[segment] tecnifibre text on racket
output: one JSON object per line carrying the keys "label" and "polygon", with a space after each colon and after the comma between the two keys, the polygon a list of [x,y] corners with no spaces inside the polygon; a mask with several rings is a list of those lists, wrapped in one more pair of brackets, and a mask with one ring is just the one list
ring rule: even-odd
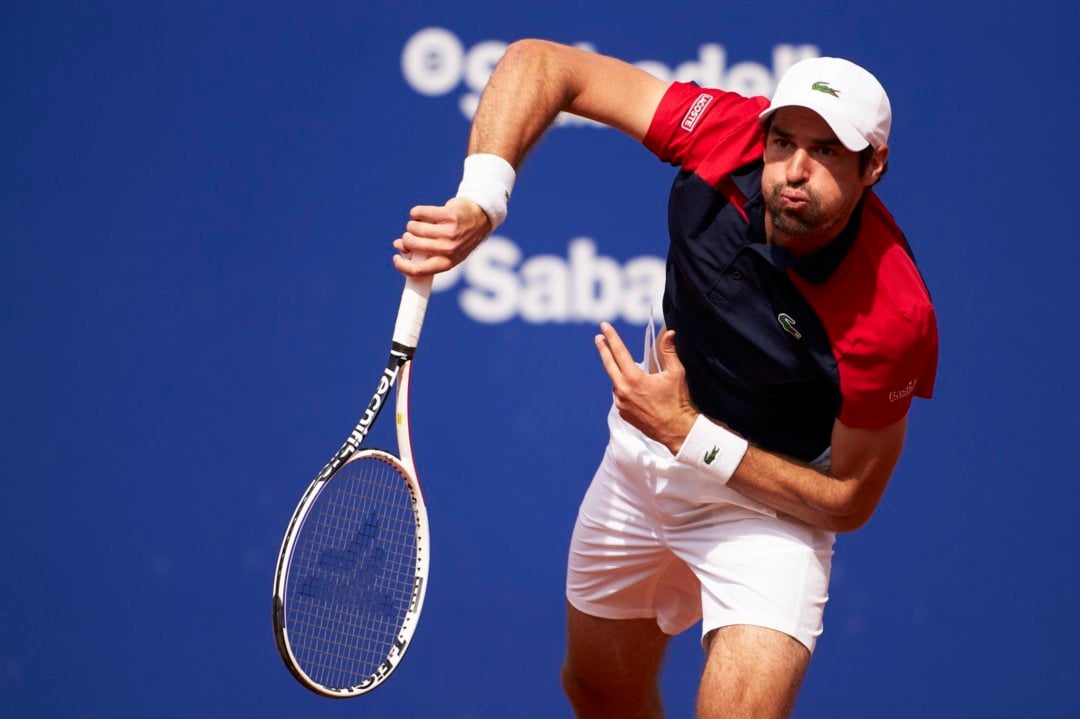
{"label": "tecnifibre text on racket", "polygon": [[[408,397],[411,366],[431,288],[430,278],[407,278],[395,325],[390,357],[367,408],[350,435],[308,487],[288,524],[278,560],[274,585],[273,625],[278,650],[288,669],[305,686],[318,694],[338,698],[358,696],[379,686],[395,670],[409,646],[424,602],[429,563],[428,519],[413,462],[409,429]],[[397,384],[396,420],[399,457],[381,450],[359,448]]]}

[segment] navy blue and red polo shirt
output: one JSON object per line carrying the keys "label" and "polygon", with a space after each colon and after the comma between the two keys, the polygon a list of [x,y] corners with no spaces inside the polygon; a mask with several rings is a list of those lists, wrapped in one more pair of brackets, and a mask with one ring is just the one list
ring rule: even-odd
{"label": "navy blue and red polo shirt", "polygon": [[783,247],[766,244],[764,200],[761,185],[765,136],[757,117],[769,101],[675,82],[664,95],[643,142],[660,159],[680,167],[668,200],[670,243],[663,308],[667,327],[676,331],[676,350],[686,369],[690,395],[700,412],[724,423],[759,447],[804,461],[812,461],[829,448],[835,419],[853,428],[881,428],[906,415],[913,396],[930,398],[934,387],[939,345],[932,301],[903,234],[876,194],[868,189],[840,237],[812,255],[794,256]]}

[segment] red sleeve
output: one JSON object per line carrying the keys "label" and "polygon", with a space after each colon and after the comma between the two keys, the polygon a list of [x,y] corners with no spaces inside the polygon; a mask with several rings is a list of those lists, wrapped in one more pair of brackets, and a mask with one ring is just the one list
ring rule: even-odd
{"label": "red sleeve", "polygon": [[895,322],[889,337],[880,337],[872,351],[868,342],[861,347],[853,347],[838,360],[843,401],[838,419],[847,426],[874,429],[892,424],[906,415],[915,396],[926,398],[932,397],[936,374],[938,341],[933,308],[929,304],[911,308],[912,314]]}
{"label": "red sleeve", "polygon": [[938,335],[934,309],[924,283],[890,214],[874,193],[866,193],[860,234],[843,262],[826,284],[812,285],[789,270],[789,275],[817,312],[831,340],[838,367],[842,405],[837,419],[849,427],[879,429],[901,419],[908,412],[913,396],[928,398],[933,395],[938,357]]}
{"label": "red sleeve", "polygon": [[712,89],[704,89],[690,83],[672,83],[662,99],[642,143],[660,159],[701,175],[708,181],[717,181],[731,172],[761,157],[764,138],[758,116],[768,105],[768,100],[762,97],[746,98],[735,93]]}

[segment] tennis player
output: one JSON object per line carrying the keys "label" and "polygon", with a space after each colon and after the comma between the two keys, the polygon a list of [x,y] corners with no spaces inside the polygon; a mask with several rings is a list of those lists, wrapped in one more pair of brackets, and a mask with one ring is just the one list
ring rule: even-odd
{"label": "tennis player", "polygon": [[541,40],[513,43],[493,74],[476,112],[459,195],[440,207],[416,207],[396,249],[430,256],[420,262],[396,255],[395,266],[408,276],[436,273],[460,263],[504,218],[517,167],[561,110],[608,124],[639,140],[660,159],[680,167],[669,200],[670,242],[663,310],[666,326],[637,363],[612,327],[602,324],[595,343],[614,390],[609,446],[581,506],[571,545],[567,582],[569,641],[562,683],[577,714],[583,717],[661,717],[658,673],[667,640],[700,620],[707,659],[698,693],[698,717],[781,717],[789,715],[822,627],[835,533],[855,530],[871,518],[901,453],[912,397],[932,395],[937,359],[937,333],[932,303],[903,234],[871,188],[887,169],[891,109],[885,90],[869,72],[845,60],[819,57],[797,63],[782,77],[771,100],[660,80],[618,60]]}

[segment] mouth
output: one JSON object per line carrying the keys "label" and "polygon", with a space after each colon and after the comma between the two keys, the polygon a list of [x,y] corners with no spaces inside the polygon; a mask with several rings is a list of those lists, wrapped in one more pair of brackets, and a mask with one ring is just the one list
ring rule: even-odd
{"label": "mouth", "polygon": [[783,206],[794,209],[800,209],[809,205],[810,201],[809,196],[804,193],[790,189],[785,189],[778,193],[778,198]]}

